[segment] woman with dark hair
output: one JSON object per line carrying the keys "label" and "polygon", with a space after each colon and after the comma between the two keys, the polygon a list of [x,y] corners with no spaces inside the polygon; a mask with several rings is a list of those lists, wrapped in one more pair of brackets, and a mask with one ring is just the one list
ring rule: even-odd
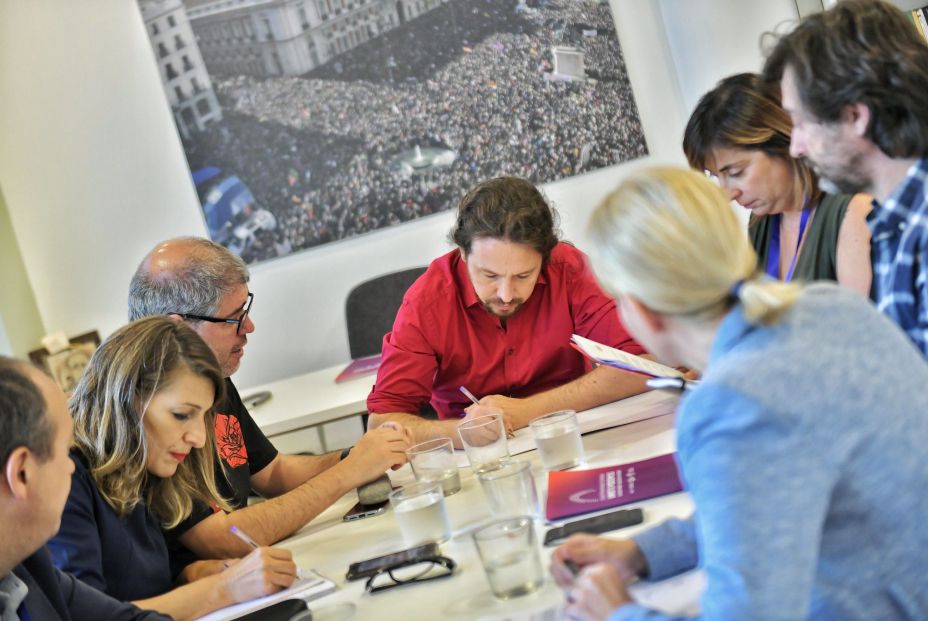
{"label": "woman with dark hair", "polygon": [[196,500],[227,511],[230,505],[217,491],[214,464],[215,449],[213,404],[223,396],[223,377],[212,351],[192,329],[163,315],[138,320],[116,331],[96,350],[69,403],[74,421],[74,445],[71,456],[75,466],[70,494],[62,518],[61,529],[49,543],[56,566],[113,597],[164,613],[176,619],[193,619],[220,608],[279,590],[293,583],[297,570],[287,549],[260,548],[241,560],[198,561],[181,573],[180,581],[190,583],[175,587],[162,530],[174,527],[189,515]]}
{"label": "woman with dark hair", "polygon": [[777,86],[766,84],[757,74],[743,73],[726,78],[700,100],[687,125],[682,147],[691,166],[713,174],[732,199],[751,211],[748,233],[758,257],[758,268],[774,278],[782,280],[833,280],[868,296],[872,277],[869,242],[870,236],[865,219],[871,208],[870,197],[862,194],[854,196],[823,192],[816,174],[806,161],[790,158],[789,150],[792,127],[789,115],[781,106]]}

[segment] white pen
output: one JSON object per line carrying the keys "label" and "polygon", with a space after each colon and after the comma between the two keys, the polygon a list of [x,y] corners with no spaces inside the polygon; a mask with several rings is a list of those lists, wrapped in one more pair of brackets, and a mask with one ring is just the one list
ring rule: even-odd
{"label": "white pen", "polygon": [[465,386],[461,385],[459,389],[467,398],[471,400],[474,405],[479,405],[479,401],[474,394],[469,391]]}
{"label": "white pen", "polygon": [[[259,544],[243,531],[234,525],[229,526],[229,531],[252,548],[255,549],[260,548]],[[296,575],[298,579],[303,579],[301,568],[297,567]]]}
{"label": "white pen", "polygon": [[694,390],[699,385],[699,381],[695,380],[690,380],[680,377],[653,377],[645,382],[649,388],[660,390],[668,390],[678,392],[682,392]]}
{"label": "white pen", "polygon": [[256,549],[260,547],[258,543],[254,541],[251,537],[234,525],[230,525],[229,531],[252,548]]}
{"label": "white pen", "polygon": [[[469,391],[465,386],[461,385],[459,389],[467,398],[471,400],[474,405],[480,405],[479,401],[472,392]],[[507,429],[507,437],[509,438],[514,437],[514,433]]]}

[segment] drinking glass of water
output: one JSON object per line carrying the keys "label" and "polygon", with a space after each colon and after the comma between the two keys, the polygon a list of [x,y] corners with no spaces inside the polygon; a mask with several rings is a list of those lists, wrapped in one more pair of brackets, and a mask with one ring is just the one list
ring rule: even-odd
{"label": "drinking glass of water", "polygon": [[417,480],[426,482],[433,481],[441,483],[444,495],[449,496],[461,490],[461,483],[451,438],[444,437],[431,440],[414,445],[405,451]]}
{"label": "drinking glass of water", "polygon": [[543,464],[546,470],[562,470],[574,467],[583,462],[584,455],[576,413],[573,409],[548,414],[531,421],[530,427]]}
{"label": "drinking glass of water", "polygon": [[463,421],[456,426],[472,469],[477,474],[498,468],[509,459],[508,443],[502,414],[494,413]]}
{"label": "drinking glass of water", "polygon": [[429,542],[444,542],[450,538],[451,530],[440,482],[417,482],[405,486],[390,493],[389,499],[399,525],[404,542],[408,547]]}
{"label": "drinking glass of water", "polygon": [[537,491],[531,469],[531,464],[524,461],[510,461],[497,469],[479,474],[478,478],[492,512],[497,517],[530,515],[534,518],[540,517],[540,512]]}
{"label": "drinking glass of water", "polygon": [[496,521],[478,530],[472,535],[492,592],[496,597],[504,600],[534,592],[544,583],[544,576],[534,530],[533,520],[528,515]]}

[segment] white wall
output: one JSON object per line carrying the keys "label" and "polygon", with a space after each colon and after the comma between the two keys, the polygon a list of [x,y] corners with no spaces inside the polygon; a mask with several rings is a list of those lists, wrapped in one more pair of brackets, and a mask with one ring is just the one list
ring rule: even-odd
{"label": "white wall", "polygon": [[660,6],[667,32],[667,36],[683,95],[684,110],[688,113],[693,110],[700,97],[714,86],[720,78],[740,72],[761,71],[764,57],[761,47],[761,35],[766,31],[789,31],[799,19],[795,0],[701,0],[697,2],[690,0],[660,0]]}
{"label": "white wall", "polygon": [[[176,235],[206,233],[139,13],[132,0],[3,0],[0,11],[0,180],[45,327],[77,334],[95,327],[106,335],[124,321],[127,283],[141,256],[158,241]],[[648,162],[684,164],[679,144],[692,94],[725,76],[728,57],[753,58],[759,33],[772,27],[768,0],[700,0],[611,0],[650,151],[648,158],[552,184],[545,189],[561,211],[564,234],[583,248],[585,223],[595,203],[629,171]],[[348,351],[343,319],[344,298],[352,285],[379,274],[427,262],[447,249],[444,239],[452,218],[446,213],[260,265],[253,268],[254,319],[257,326],[237,380],[245,387],[345,361]],[[720,20],[693,25],[694,12],[685,5],[698,5]],[[675,65],[698,55],[700,64],[686,63],[678,80]],[[725,17],[726,7],[738,14],[737,29]],[[678,38],[672,56],[666,33]]]}

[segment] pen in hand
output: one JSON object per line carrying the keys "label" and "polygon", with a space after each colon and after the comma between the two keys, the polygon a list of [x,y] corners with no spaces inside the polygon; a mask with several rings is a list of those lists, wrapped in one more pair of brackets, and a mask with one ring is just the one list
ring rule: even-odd
{"label": "pen in hand", "polygon": [[[244,542],[253,549],[260,548],[259,544],[243,531],[233,524],[229,528],[230,532]],[[303,575],[301,570],[298,566],[296,573],[298,579],[302,579]]]}
{"label": "pen in hand", "polygon": [[[468,390],[465,386],[461,385],[459,388],[460,392],[466,396],[474,405],[480,405],[479,401],[472,392]],[[507,429],[507,438],[515,437],[513,433]]]}
{"label": "pen in hand", "polygon": [[244,542],[249,546],[254,549],[256,549],[260,547],[258,543],[254,541],[251,537],[234,525],[231,525],[229,528],[230,532]]}
{"label": "pen in hand", "polygon": [[464,385],[459,387],[460,392],[464,394],[469,400],[471,400],[474,405],[479,405],[479,401],[474,394],[469,391]]}

